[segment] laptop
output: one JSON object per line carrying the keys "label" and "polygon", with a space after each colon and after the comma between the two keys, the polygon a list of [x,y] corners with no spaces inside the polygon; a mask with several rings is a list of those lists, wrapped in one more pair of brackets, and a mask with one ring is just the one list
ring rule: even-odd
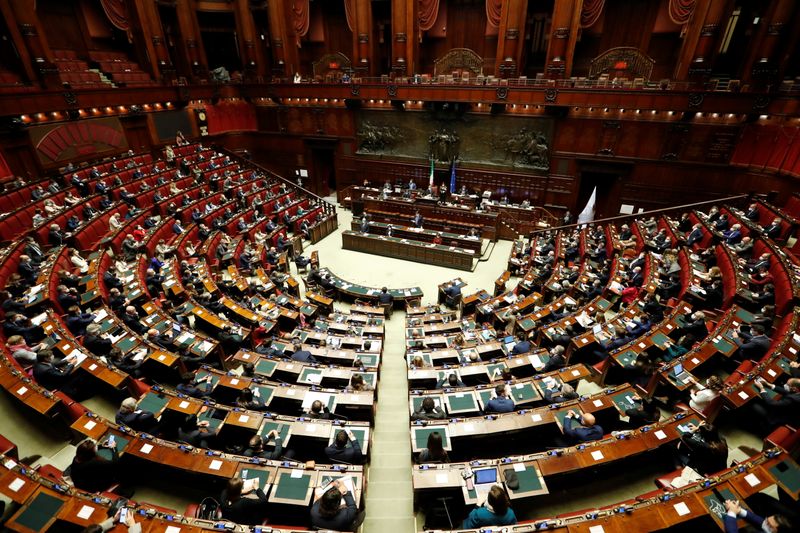
{"label": "laptop", "polygon": [[687,372],[686,372],[682,364],[683,363],[677,363],[673,369],[671,373],[673,378],[678,381],[683,382],[687,380],[691,375]]}
{"label": "laptop", "polygon": [[491,488],[497,481],[497,468],[486,468],[484,469],[479,469],[474,471],[474,486],[477,498],[479,502],[484,502]]}

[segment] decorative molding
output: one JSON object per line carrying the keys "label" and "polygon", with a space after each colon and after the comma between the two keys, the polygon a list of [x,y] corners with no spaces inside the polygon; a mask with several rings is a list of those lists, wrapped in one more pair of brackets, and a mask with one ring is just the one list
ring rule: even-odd
{"label": "decorative molding", "polygon": [[690,93],[688,96],[688,106],[691,108],[698,108],[703,104],[704,100],[704,94],[700,93]]}
{"label": "decorative molding", "polygon": [[496,89],[496,95],[497,99],[502,100],[506,100],[508,96],[509,91],[507,87],[505,87],[501,86]]}
{"label": "decorative molding", "polygon": [[35,25],[31,24],[20,24],[19,27],[21,32],[23,36],[27,37],[36,36],[38,33]]}
{"label": "decorative molding", "polygon": [[567,27],[559,27],[554,30],[552,36],[557,39],[567,39],[569,35],[569,28]]}
{"label": "decorative molding", "polygon": [[61,94],[64,98],[65,102],[68,106],[76,106],[77,104],[77,96],[74,92],[70,91],[66,91]]}
{"label": "decorative molding", "polygon": [[359,33],[358,36],[358,43],[363,44],[368,43],[369,41],[369,34],[365,33]]}
{"label": "decorative molding", "polygon": [[555,88],[550,87],[552,88],[547,88],[544,93],[546,103],[547,102],[548,102],[552,103],[556,101],[558,94],[558,90]]}
{"label": "decorative molding", "polygon": [[770,104],[771,100],[768,95],[756,95],[753,101],[753,109],[760,110],[765,109]]}
{"label": "decorative molding", "polygon": [[508,40],[517,40],[519,37],[519,29],[515,28],[511,28],[506,30],[505,35],[505,39]]}
{"label": "decorative molding", "polygon": [[391,84],[387,86],[387,90],[388,96],[392,97],[396,97],[397,95],[398,90],[398,86],[394,84]]}
{"label": "decorative molding", "polygon": [[717,34],[719,28],[719,24],[707,24],[702,27],[700,35],[704,37],[711,37]]}
{"label": "decorative molding", "polygon": [[360,94],[360,85],[355,84],[351,84],[351,94],[354,96],[359,96]]}
{"label": "decorative molding", "polygon": [[395,42],[402,43],[408,42],[407,41],[407,37],[406,33],[399,32],[395,34]]}

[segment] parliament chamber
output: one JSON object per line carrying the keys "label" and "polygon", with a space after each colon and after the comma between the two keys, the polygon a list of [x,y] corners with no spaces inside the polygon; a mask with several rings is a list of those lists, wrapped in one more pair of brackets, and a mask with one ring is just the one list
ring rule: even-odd
{"label": "parliament chamber", "polygon": [[5,531],[138,532],[452,531],[481,532],[797,531],[800,527],[800,185],[800,4],[790,0],[0,0],[0,415],[0,521]]}

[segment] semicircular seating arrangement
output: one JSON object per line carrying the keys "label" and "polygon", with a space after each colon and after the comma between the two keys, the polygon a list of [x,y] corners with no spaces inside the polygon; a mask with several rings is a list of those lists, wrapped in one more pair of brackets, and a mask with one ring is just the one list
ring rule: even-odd
{"label": "semicircular seating arrangement", "polygon": [[[796,413],[769,410],[794,391],[785,379],[798,375],[798,261],[786,246],[796,228],[788,224],[795,201],[782,208],[745,197],[582,225],[540,230],[516,242],[493,288],[470,290],[460,277],[440,283],[436,303],[426,303],[420,287],[383,289],[356,284],[321,266],[318,252],[302,257],[303,241],[329,234],[337,225],[333,205],[228,152],[187,143],[167,163],[148,154],[128,154],[61,177],[34,182],[3,196],[5,246],[0,262],[4,312],[2,386],[25,410],[69,428],[74,443],[92,439],[107,462],[101,480],[45,464],[34,467],[16,458],[14,443],[4,443],[2,493],[18,506],[9,522],[13,530],[40,530],[58,522],[86,526],[122,502],[154,531],[239,528],[212,511],[209,498],[179,510],[129,499],[140,476],[168,476],[184,486],[214,487],[213,498],[234,479],[262,489],[265,503],[244,520],[277,531],[307,530],[309,505],[338,480],[353,492],[356,509],[363,507],[387,321],[396,307],[404,309],[413,492],[427,530],[475,530],[483,502],[498,490],[508,496],[519,531],[671,527],[693,520],[721,523],[722,498],[742,499],[772,486],[785,496],[798,497]],[[576,483],[633,468],[651,476],[656,488],[585,510],[570,504],[551,516],[537,511]],[[763,440],[763,450],[700,457],[686,448],[709,428],[735,418]],[[84,404],[97,397],[124,404],[113,420]]]}
{"label": "semicircular seating arrangement", "polygon": [[[506,271],[499,277],[492,294],[483,288],[468,294],[460,277],[439,285],[439,303],[407,310],[405,330],[409,388],[410,437],[414,463],[412,474],[416,509],[425,515],[425,530],[500,530],[512,523],[515,531],[577,531],[648,530],[715,522],[722,528],[725,498],[741,500],[773,484],[783,497],[795,498],[800,485],[788,490],[784,471],[800,472],[789,456],[798,452],[797,413],[791,406],[796,382],[775,386],[800,375],[798,260],[783,246],[794,230],[784,223],[791,216],[767,202],[738,197],[718,206],[711,203],[577,226],[537,231],[513,244]],[[591,477],[612,478],[636,468],[655,483],[656,489],[583,510],[569,503],[572,487],[593,487]],[[763,450],[728,450],[717,424],[740,426],[764,439]],[[499,484],[516,517],[497,515],[481,507]],[[782,454],[786,464],[752,475],[751,465]],[[723,443],[705,457],[692,449],[693,438]],[[568,509],[548,517],[539,507]],[[513,275],[517,286],[504,290]]]}

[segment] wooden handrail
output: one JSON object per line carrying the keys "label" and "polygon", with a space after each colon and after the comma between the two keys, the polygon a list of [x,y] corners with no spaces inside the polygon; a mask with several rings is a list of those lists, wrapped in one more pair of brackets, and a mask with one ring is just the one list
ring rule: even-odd
{"label": "wooden handrail", "polygon": [[[638,213],[598,219],[590,221],[591,224],[603,224],[621,222],[625,222],[636,219],[652,216],[658,216],[679,211],[689,211],[700,208],[717,204],[730,203],[737,203],[752,198],[751,194],[744,194],[734,196],[719,198],[712,200],[652,210]],[[575,229],[588,223],[575,223],[567,225],[558,226],[532,231],[531,236],[546,231]]]}

